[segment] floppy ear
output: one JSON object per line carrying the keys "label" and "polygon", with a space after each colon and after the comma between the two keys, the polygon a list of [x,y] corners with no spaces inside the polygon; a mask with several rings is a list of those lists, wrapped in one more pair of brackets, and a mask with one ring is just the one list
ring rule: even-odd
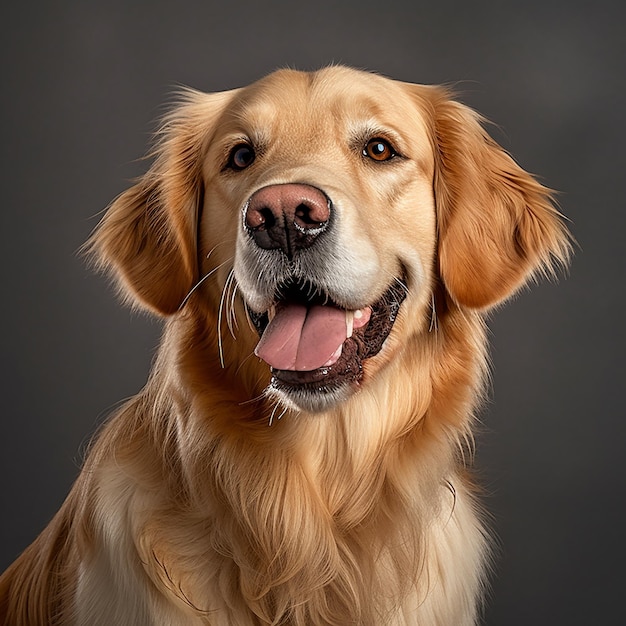
{"label": "floppy ear", "polygon": [[162,315],[175,313],[198,277],[197,244],[197,224],[203,193],[201,170],[203,154],[215,124],[231,92],[208,94],[188,90],[183,93],[183,100],[164,120],[154,152],[155,160],[149,171],[133,186],[113,201],[86,247],[88,252],[94,254],[100,267],[112,272],[117,279],[122,294],[128,299]]}
{"label": "floppy ear", "polygon": [[467,107],[450,99],[450,94],[443,88],[431,88],[429,92],[434,118],[434,138],[436,157],[434,186],[439,234],[439,271],[448,292],[457,303],[469,307],[483,309],[494,305],[510,296],[537,273],[552,274],[556,265],[567,263],[570,251],[569,235],[552,201],[551,193],[518,165],[484,130],[480,116]]}

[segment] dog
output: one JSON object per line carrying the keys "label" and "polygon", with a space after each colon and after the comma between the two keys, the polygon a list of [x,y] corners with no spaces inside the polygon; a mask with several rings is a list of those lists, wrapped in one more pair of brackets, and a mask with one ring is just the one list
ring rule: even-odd
{"label": "dog", "polygon": [[0,579],[0,620],[2,624],[115,626],[378,625],[471,626],[479,620],[491,545],[470,467],[475,416],[483,398],[487,375],[486,314],[540,274],[552,275],[569,261],[570,237],[550,191],[524,170],[486,133],[483,119],[444,87],[409,84],[340,65],[312,72],[280,70],[247,87],[209,94],[186,90],[162,123],[149,171],[112,203],[86,246],[101,268],[111,272],[124,299],[165,319],[164,335],[148,383],[99,432],[68,498],[50,524]]}

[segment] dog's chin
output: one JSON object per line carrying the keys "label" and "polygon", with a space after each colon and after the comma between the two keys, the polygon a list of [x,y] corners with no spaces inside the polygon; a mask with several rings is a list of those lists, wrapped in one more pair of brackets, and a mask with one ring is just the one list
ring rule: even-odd
{"label": "dog's chin", "polygon": [[344,402],[357,390],[358,386],[345,383],[334,386],[314,387],[285,385],[273,375],[271,382],[266,391],[267,397],[280,401],[287,409],[298,412],[321,413],[330,410]]}
{"label": "dog's chin", "polygon": [[[402,303],[406,296],[407,290],[405,280],[395,279],[379,299],[367,306],[368,321],[351,332],[341,345],[340,355],[331,362],[312,370],[271,368],[272,378],[266,392],[269,397],[277,399],[290,409],[314,413],[324,412],[348,400],[352,394],[359,390],[363,381],[364,363],[379,354],[393,327]],[[337,309],[329,295],[318,289],[311,289],[310,283],[296,283],[279,290],[275,303],[272,308],[284,306],[286,301],[303,303],[309,306],[321,301]],[[248,308],[249,317],[261,338],[270,322],[270,312],[256,313]]]}

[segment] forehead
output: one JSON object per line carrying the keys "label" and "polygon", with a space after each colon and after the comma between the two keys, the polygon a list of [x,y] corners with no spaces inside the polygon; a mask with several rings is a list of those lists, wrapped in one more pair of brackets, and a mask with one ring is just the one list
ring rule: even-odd
{"label": "forehead", "polygon": [[377,75],[341,67],[332,67],[315,72],[300,72],[292,70],[281,70],[241,90],[231,105],[229,113],[230,126],[240,127],[238,131],[243,132],[249,129],[271,133],[277,127],[298,132],[305,130],[307,134],[333,132],[338,133],[358,133],[369,130],[391,131],[408,140],[416,136],[422,141],[427,134],[428,126],[424,113],[403,84]]}

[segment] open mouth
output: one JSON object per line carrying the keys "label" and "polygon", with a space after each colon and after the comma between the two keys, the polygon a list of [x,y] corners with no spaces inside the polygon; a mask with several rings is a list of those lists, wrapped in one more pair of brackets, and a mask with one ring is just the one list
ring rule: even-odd
{"label": "open mouth", "polygon": [[346,310],[337,305],[326,293],[307,281],[292,281],[278,288],[274,305],[264,313],[247,312],[261,338],[254,353],[271,366],[273,376],[271,386],[275,390],[285,393],[288,397],[308,395],[333,394],[349,385],[356,385],[363,379],[363,361],[378,354],[392,329],[401,305],[406,295],[406,286],[403,280],[394,280],[383,296],[374,303],[357,310]]}

